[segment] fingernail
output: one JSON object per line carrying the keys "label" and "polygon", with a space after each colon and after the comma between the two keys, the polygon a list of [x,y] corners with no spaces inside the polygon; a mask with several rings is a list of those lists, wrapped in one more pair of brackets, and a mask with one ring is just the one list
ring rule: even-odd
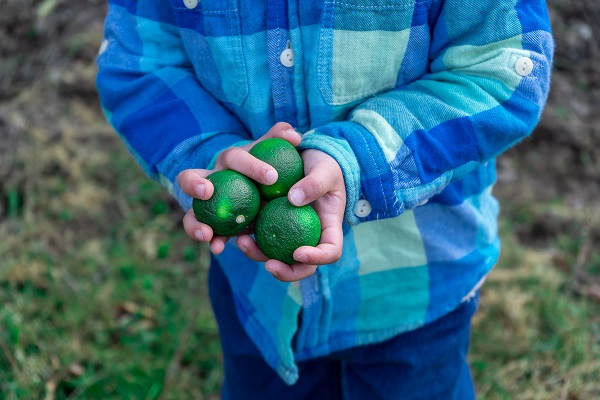
{"label": "fingernail", "polygon": [[278,177],[278,175],[276,171],[271,169],[267,171],[267,172],[265,175],[265,180],[267,184],[273,184],[277,181]]}
{"label": "fingernail", "polygon": [[201,198],[204,196],[206,188],[206,185],[204,184],[200,184],[196,186],[195,191],[196,189],[196,195],[199,197],[197,198]]}
{"label": "fingernail", "polygon": [[300,189],[296,188],[292,189],[290,193],[290,197],[291,203],[297,206],[299,206],[302,204],[306,197],[305,193]]}
{"label": "fingernail", "polygon": [[245,253],[249,250],[248,249],[246,246],[242,245],[239,245],[238,243],[238,248],[244,253]]}
{"label": "fingernail", "polygon": [[198,240],[203,241],[203,234],[201,229],[195,232],[195,236]]}
{"label": "fingernail", "polygon": [[294,129],[289,129],[284,132],[287,135],[295,135],[299,133]]}

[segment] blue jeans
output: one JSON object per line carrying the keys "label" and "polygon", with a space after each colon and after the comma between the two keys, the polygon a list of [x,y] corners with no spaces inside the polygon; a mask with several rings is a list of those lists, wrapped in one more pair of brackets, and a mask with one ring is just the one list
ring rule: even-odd
{"label": "blue jeans", "polygon": [[222,400],[339,400],[415,399],[450,400],[466,400],[475,399],[475,392],[467,358],[469,343],[471,319],[477,309],[478,296],[462,304],[455,310],[443,317],[419,329],[401,334],[387,341],[372,345],[361,346],[322,357],[298,363],[300,380],[291,386],[286,385],[263,360],[257,348],[245,333],[237,317],[230,287],[220,267],[214,260],[209,272],[209,288],[212,305],[218,323],[224,362],[224,380],[222,391]]}

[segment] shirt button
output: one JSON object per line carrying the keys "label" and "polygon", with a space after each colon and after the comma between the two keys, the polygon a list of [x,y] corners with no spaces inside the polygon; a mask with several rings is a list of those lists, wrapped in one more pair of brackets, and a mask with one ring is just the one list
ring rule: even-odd
{"label": "shirt button", "polygon": [[515,65],[515,70],[519,76],[528,76],[533,70],[533,62],[530,58],[526,57],[523,57],[518,59]]}
{"label": "shirt button", "polygon": [[364,217],[368,216],[371,212],[372,208],[370,204],[367,200],[359,200],[356,205],[354,211],[355,215],[359,217]]}
{"label": "shirt button", "polygon": [[101,43],[98,53],[98,55],[101,55],[107,50],[108,46],[109,43],[107,39],[104,39]]}
{"label": "shirt button", "polygon": [[418,202],[418,206],[422,206],[426,204],[427,202],[428,204],[429,199],[426,199],[424,200],[419,203]]}
{"label": "shirt button", "polygon": [[188,9],[192,9],[196,8],[198,4],[198,0],[183,0],[184,4]]}
{"label": "shirt button", "polygon": [[280,55],[280,62],[286,67],[292,67],[294,64],[294,54],[292,49],[290,48],[286,48]]}

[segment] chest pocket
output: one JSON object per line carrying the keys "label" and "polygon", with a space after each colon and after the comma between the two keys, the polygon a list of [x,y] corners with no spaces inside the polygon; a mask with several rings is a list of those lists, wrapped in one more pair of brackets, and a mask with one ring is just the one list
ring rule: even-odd
{"label": "chest pocket", "polygon": [[[409,47],[411,28],[416,24],[424,25],[430,0],[328,0],[324,6],[319,41],[318,76],[320,92],[328,105],[342,105],[383,92],[403,83],[400,73],[403,61]],[[427,60],[427,53],[422,56]]]}
{"label": "chest pocket", "polygon": [[195,73],[203,87],[219,100],[241,106],[248,94],[247,71],[242,49],[241,28],[238,0],[170,0],[172,5],[184,45],[194,67]]}

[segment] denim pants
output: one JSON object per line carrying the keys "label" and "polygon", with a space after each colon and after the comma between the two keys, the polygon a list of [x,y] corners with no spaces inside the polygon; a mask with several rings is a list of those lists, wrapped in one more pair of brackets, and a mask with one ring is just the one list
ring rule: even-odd
{"label": "denim pants", "polygon": [[475,392],[467,358],[471,321],[478,304],[478,296],[462,304],[455,310],[443,317],[419,329],[401,334],[387,341],[371,345],[360,346],[322,357],[298,363],[300,380],[288,387],[264,361],[256,347],[246,334],[237,317],[230,287],[219,265],[214,260],[209,272],[209,288],[212,305],[218,323],[224,363],[224,380],[222,391],[222,400],[375,400],[379,399],[468,400],[475,398]]}

